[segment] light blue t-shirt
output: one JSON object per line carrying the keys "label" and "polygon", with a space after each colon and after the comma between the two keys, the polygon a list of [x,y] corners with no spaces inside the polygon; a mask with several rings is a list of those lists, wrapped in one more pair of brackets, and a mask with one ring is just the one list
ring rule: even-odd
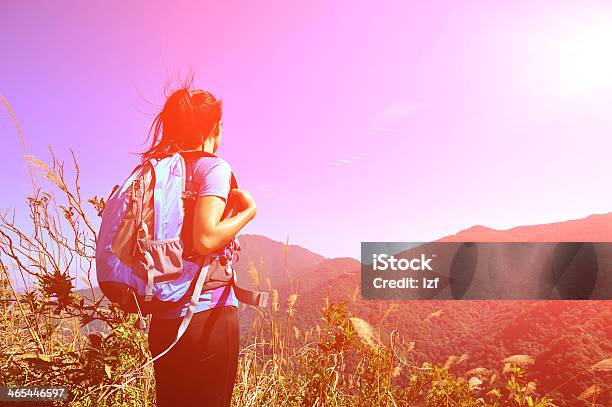
{"label": "light blue t-shirt", "polygon": [[[192,154],[188,153],[182,153],[185,158],[188,172],[192,169],[192,176],[191,183],[186,187],[192,191],[197,191],[197,196],[218,196],[227,202],[228,195],[230,190],[231,176],[231,167],[226,161],[219,157],[202,157],[197,152]],[[224,306],[238,306],[238,302],[233,289],[231,286],[225,286],[213,290],[207,291],[202,293],[195,312],[201,312],[212,308]],[[189,303],[189,299],[184,303],[180,304],[175,308],[162,313],[156,313],[155,316],[166,319],[183,317],[186,313]],[[193,154],[193,158],[189,157]]]}

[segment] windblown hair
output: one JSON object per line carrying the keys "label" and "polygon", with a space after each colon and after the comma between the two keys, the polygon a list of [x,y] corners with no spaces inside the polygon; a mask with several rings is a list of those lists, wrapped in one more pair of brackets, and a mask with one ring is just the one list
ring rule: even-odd
{"label": "windblown hair", "polygon": [[214,97],[210,92],[202,90],[190,90],[190,85],[185,85],[173,92],[167,99],[162,110],[155,118],[149,130],[149,138],[153,138],[150,148],[142,154],[143,159],[162,157],[184,149],[194,149],[201,145],[206,137],[218,135],[219,129],[218,124],[222,116],[222,101]]}

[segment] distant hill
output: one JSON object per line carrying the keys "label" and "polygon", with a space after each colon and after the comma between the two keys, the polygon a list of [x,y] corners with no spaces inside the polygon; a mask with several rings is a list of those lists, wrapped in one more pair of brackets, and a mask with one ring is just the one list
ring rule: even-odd
{"label": "distant hill", "polygon": [[241,246],[240,259],[235,265],[241,284],[245,287],[254,288],[253,280],[248,270],[250,263],[255,266],[259,275],[259,289],[267,289],[266,278],[270,281],[272,287],[284,295],[290,291],[300,294],[325,284],[329,281],[345,274],[357,274],[360,269],[360,264],[357,260],[350,258],[333,258],[329,259],[296,245],[286,245],[281,242],[274,241],[264,236],[251,234],[249,235],[240,235],[238,239]]}
{"label": "distant hill", "polygon": [[456,234],[444,237],[437,241],[474,242],[612,242],[612,212],[604,214],[596,214],[580,219],[544,224],[520,226],[504,230],[499,230],[479,225],[460,231]]}
{"label": "distant hill", "polygon": [[[588,367],[601,360],[612,357],[612,301],[403,301],[364,301],[359,297],[360,278],[358,271],[351,273],[336,272],[334,277],[301,296],[298,301],[297,323],[306,328],[319,322],[317,313],[322,307],[326,297],[331,301],[347,301],[352,312],[368,321],[382,332],[384,342],[391,330],[397,330],[405,340],[415,342],[415,362],[432,361],[444,363],[450,355],[470,354],[466,365],[456,368],[458,373],[476,367],[499,369],[503,358],[515,354],[531,354],[537,362],[530,369],[539,386],[539,391],[554,391],[563,406],[572,403],[578,394],[591,384],[597,383],[605,389],[599,401],[606,405],[612,405],[611,387],[612,373],[600,373],[595,376],[585,371]],[[580,219],[541,225],[520,226],[506,230],[497,230],[481,226],[476,226],[438,240],[460,242],[571,242],[575,241],[612,242],[612,212]],[[430,322],[422,322],[432,313],[441,309],[442,314]],[[391,306],[397,308],[387,314],[383,322],[379,322]],[[567,384],[562,384],[575,375],[579,376]]]}
{"label": "distant hill", "polygon": [[[612,282],[612,214],[602,214],[576,220],[539,225],[520,226],[505,230],[498,230],[481,226],[475,226],[452,235],[392,254],[397,258],[415,258],[423,253],[434,258],[435,268],[428,276],[440,279],[437,289],[413,291],[414,299],[474,299],[493,298],[518,300],[535,298],[548,299],[607,299]],[[476,244],[463,245],[458,242],[495,242],[495,245]],[[390,299],[397,290],[387,289]],[[539,243],[530,245],[516,244],[525,242]],[[584,244],[579,242],[595,242]]]}
{"label": "distant hill", "polygon": [[275,281],[286,278],[296,277],[300,275],[301,271],[306,268],[326,260],[326,258],[309,250],[293,244],[285,245],[285,243],[275,241],[265,236],[252,234],[244,234],[238,236],[238,240],[241,247],[239,254],[239,260],[235,265],[239,273],[246,273],[248,269],[248,263],[251,262],[255,265],[263,278],[267,277]]}

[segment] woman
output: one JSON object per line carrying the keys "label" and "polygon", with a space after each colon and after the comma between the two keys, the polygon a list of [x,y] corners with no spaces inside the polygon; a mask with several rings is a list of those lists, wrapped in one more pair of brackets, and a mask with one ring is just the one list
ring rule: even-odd
{"label": "woman", "polygon": [[[220,144],[222,136],[221,118],[222,114],[221,102],[208,92],[200,90],[190,91],[186,86],[169,96],[162,110],[155,119],[151,128],[153,134],[151,148],[143,154],[145,159],[180,151],[185,159],[189,183],[186,188],[197,195],[192,208],[187,202],[183,237],[192,235],[193,250],[204,256],[224,248],[255,215],[256,205],[251,195],[243,189],[230,189],[231,168],[227,162],[214,155]],[[171,350],[154,363],[157,402],[159,406],[226,406],[230,404],[236,375],[239,345],[239,330],[237,310],[238,304],[231,285],[202,293],[197,310],[186,332]],[[149,345],[152,355],[156,356],[167,348],[175,338],[178,327],[188,307],[186,302],[167,312],[153,315],[149,332]],[[229,218],[223,218],[228,202],[236,207],[237,213]],[[193,218],[192,230],[185,234],[185,228],[189,229],[188,218]]]}

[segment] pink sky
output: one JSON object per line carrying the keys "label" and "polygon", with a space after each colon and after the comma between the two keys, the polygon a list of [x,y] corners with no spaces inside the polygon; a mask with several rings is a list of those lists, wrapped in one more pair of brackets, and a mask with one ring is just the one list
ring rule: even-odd
{"label": "pink sky", "polygon": [[[68,146],[76,150],[82,165],[83,194],[104,195],[133,168],[153,115],[163,102],[163,84],[192,68],[198,84],[224,99],[224,142],[219,153],[232,164],[243,187],[250,190],[258,202],[258,216],[244,231],[298,244],[329,257],[359,255],[360,241],[418,241],[438,238],[478,223],[497,228],[570,219],[609,211],[612,194],[608,178],[612,145],[612,6],[603,2],[540,2],[508,5],[500,2],[385,2],[385,6],[353,2],[260,2],[159,3],[57,2],[4,2],[0,4],[0,93],[10,102],[21,123],[31,154],[47,159],[46,146],[52,144],[59,156],[69,159]],[[23,162],[20,142],[5,111],[0,114],[0,133],[3,149],[0,208],[17,207],[24,217],[23,201],[30,188]]]}

